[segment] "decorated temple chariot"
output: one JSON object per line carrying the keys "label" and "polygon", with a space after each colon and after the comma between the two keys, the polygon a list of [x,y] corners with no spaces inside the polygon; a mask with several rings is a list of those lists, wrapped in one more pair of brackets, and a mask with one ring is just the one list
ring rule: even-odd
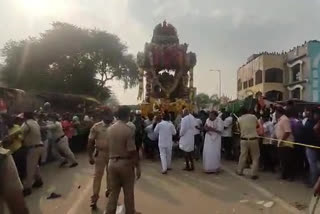
{"label": "decorated temple chariot", "polygon": [[192,52],[188,52],[188,44],[184,43],[180,44],[176,28],[165,21],[161,24],[158,24],[154,29],[152,38],[150,43],[145,43],[144,52],[139,52],[137,58],[139,69],[139,85],[138,100],[142,101],[141,106],[141,110],[144,115],[148,114],[150,112],[160,111],[179,112],[182,108],[187,107],[192,109],[194,105],[194,98],[196,90],[193,85],[193,70],[196,63],[196,54]]}

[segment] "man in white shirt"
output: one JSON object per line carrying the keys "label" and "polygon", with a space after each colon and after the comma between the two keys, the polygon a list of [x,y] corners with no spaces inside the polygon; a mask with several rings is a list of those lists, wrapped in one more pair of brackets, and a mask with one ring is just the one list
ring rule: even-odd
{"label": "man in white shirt", "polygon": [[184,170],[189,171],[195,170],[194,169],[193,155],[194,147],[194,137],[196,133],[196,125],[197,127],[196,121],[193,115],[191,115],[187,109],[184,109],[183,113],[183,117],[181,121],[179,147],[183,152],[184,150],[185,161],[185,165],[186,163]]}
{"label": "man in white shirt", "polygon": [[172,151],[173,142],[172,139],[175,134],[176,136],[176,130],[174,126],[170,121],[170,116],[169,114],[165,114],[162,121],[156,126],[154,132],[159,135],[159,146],[160,156],[162,168],[162,174],[167,174],[167,171],[171,169],[171,165]]}
{"label": "man in white shirt", "polygon": [[224,112],[222,116],[222,118],[224,125],[224,129],[222,133],[222,144],[224,152],[225,158],[228,160],[232,160],[233,158],[232,150],[233,146],[232,135],[232,131],[233,119],[229,112]]}

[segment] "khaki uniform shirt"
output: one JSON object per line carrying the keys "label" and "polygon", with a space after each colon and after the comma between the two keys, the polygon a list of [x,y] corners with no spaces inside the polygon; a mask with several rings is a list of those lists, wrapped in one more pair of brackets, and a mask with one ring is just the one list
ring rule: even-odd
{"label": "khaki uniform shirt", "polygon": [[257,131],[256,129],[258,122],[258,120],[256,116],[252,114],[244,114],[246,115],[242,115],[238,120],[240,128],[241,136],[241,137],[246,138],[251,138],[258,137]]}
{"label": "khaki uniform shirt", "polygon": [[278,145],[279,146],[285,146],[293,148],[294,147],[293,144],[285,143],[287,142],[282,142],[281,139],[283,138],[284,134],[290,132],[290,134],[286,141],[290,141],[293,142],[294,140],[294,138],[292,132],[290,121],[288,117],[284,115],[279,118],[279,119],[275,129],[277,139],[279,140]]}
{"label": "khaki uniform shirt", "polygon": [[109,156],[110,158],[119,157],[128,157],[130,152],[135,151],[136,151],[135,139],[134,138],[134,133],[133,131],[128,125],[121,121],[117,121],[116,123],[108,128],[108,138],[109,152]]}
{"label": "khaki uniform shirt", "polygon": [[93,125],[90,131],[89,138],[91,140],[96,143],[95,144],[97,149],[100,150],[108,151],[108,150],[107,131],[109,126],[102,121]]}
{"label": "khaki uniform shirt", "polygon": [[22,125],[21,129],[24,136],[24,145],[27,146],[31,146],[35,145],[42,144],[41,139],[41,133],[39,124],[34,120],[33,119],[29,119]]}
{"label": "khaki uniform shirt", "polygon": [[53,141],[54,140],[56,140],[61,137],[65,135],[64,131],[63,130],[62,124],[59,122],[57,121],[51,124],[47,125],[47,127],[51,132]]}

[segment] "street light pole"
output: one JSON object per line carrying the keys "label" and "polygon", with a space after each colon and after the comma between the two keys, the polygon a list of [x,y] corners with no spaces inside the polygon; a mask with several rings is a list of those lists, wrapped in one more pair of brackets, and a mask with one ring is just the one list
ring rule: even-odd
{"label": "street light pole", "polygon": [[219,98],[221,98],[221,70],[217,69],[211,69],[208,71],[215,71],[219,73]]}

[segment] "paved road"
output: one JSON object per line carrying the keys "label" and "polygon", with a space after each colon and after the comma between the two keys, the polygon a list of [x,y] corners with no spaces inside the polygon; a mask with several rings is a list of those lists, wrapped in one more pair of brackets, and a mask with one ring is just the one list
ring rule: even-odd
{"label": "paved road", "polygon": [[[173,165],[174,169],[169,175],[160,175],[160,164],[157,162],[144,161],[142,165],[143,175],[136,185],[136,209],[144,214],[181,214],[230,214],[234,213],[243,214],[253,214],[260,213],[273,214],[297,213],[281,201],[277,201],[274,197],[247,179],[238,177],[231,173],[227,168],[220,175],[207,175],[202,173],[198,165],[196,172],[185,172],[181,170],[182,166],[182,160],[176,160]],[[88,164],[86,155],[77,155],[80,163],[79,167],[72,169],[67,168],[59,169],[56,164],[49,164],[42,169],[45,185],[41,190],[36,190],[31,196],[27,197],[27,202],[32,214],[77,214],[102,213],[106,203],[106,199],[102,197],[98,205],[101,209],[97,212],[91,212],[89,205],[91,190],[93,167]],[[45,198],[53,191],[62,195],[62,199],[48,200]],[[256,203],[263,202],[276,201],[270,209]],[[123,200],[121,195],[120,202]]]}

